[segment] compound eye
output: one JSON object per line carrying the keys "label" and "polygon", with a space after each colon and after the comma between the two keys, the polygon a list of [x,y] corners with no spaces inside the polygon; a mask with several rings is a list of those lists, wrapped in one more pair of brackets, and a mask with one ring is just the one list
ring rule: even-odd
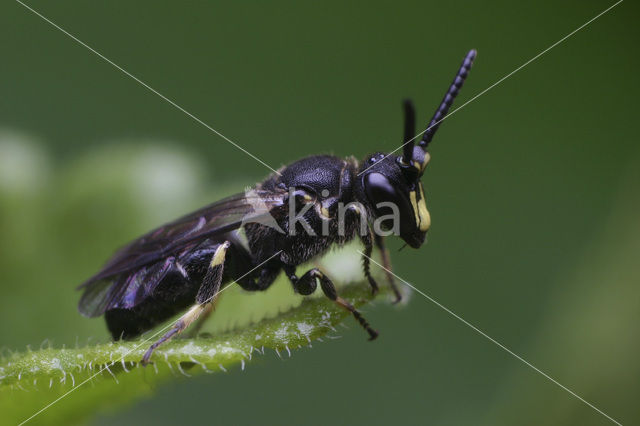
{"label": "compound eye", "polygon": [[369,173],[364,180],[365,185],[364,185],[367,196],[374,205],[386,201],[392,201],[397,197],[395,189],[389,180],[385,176],[380,173]]}
{"label": "compound eye", "polygon": [[[415,222],[411,215],[412,209],[405,197],[400,194],[389,180],[385,176],[380,173],[371,173],[364,177],[364,186],[367,197],[370,202],[377,217],[389,217],[382,224],[384,229],[389,229],[393,228],[393,221],[400,221],[401,229],[407,225]],[[397,208],[393,209],[390,205],[379,205],[382,203],[392,203]],[[401,216],[399,217],[393,217],[396,212]]]}

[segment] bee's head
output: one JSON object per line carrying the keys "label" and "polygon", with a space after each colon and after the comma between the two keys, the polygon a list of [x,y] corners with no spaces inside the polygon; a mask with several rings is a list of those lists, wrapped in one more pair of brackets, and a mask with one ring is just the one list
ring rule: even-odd
{"label": "bee's head", "polygon": [[418,248],[423,244],[427,232],[430,226],[430,217],[426,204],[421,178],[429,159],[429,154],[418,147],[411,147],[415,153],[407,162],[403,156],[387,155],[383,153],[375,153],[368,157],[364,162],[361,170],[366,170],[360,177],[363,190],[367,202],[376,219],[381,219],[381,225],[383,229],[388,230],[394,227],[399,232],[399,236],[411,247]]}
{"label": "bee's head", "polygon": [[430,158],[427,148],[438,128],[448,111],[465,80],[476,56],[476,50],[471,50],[466,55],[453,81],[419,142],[415,144],[415,112],[412,102],[408,100],[403,103],[405,119],[404,136],[401,155],[388,155],[376,152],[365,159],[358,174],[365,198],[376,219],[382,218],[382,228],[388,229],[395,225],[393,221],[399,222],[399,235],[410,247],[417,248],[422,245],[431,222],[427,207],[421,179]]}

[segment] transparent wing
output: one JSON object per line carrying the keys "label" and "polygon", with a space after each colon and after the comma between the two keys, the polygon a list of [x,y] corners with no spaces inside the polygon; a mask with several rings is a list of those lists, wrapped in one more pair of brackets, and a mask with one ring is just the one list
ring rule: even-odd
{"label": "transparent wing", "polygon": [[126,301],[126,297],[131,293],[130,289],[142,286],[150,290],[164,278],[173,265],[176,258],[192,250],[205,240],[213,241],[223,238],[224,234],[240,227],[245,223],[256,222],[275,227],[279,226],[271,215],[273,208],[284,205],[285,191],[267,191],[253,189],[244,193],[228,197],[151,231],[120,249],[112,256],[98,273],[79,286],[84,292],[79,304],[79,311],[86,316],[97,316],[116,303],[125,304],[121,307],[134,306],[139,300]]}

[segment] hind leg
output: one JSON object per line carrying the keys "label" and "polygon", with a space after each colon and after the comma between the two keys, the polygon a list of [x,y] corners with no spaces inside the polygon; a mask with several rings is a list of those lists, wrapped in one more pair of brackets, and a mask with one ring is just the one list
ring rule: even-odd
{"label": "hind leg", "polygon": [[214,310],[218,300],[217,297],[214,302],[206,305],[204,310],[203,310],[198,318],[191,328],[191,329],[187,335],[188,337],[193,338],[197,337],[200,331],[205,323],[209,318]]}
{"label": "hind leg", "polygon": [[219,293],[222,281],[225,256],[230,244],[229,242],[225,242],[218,247],[215,251],[204,279],[199,289],[196,299],[196,304],[191,307],[175,324],[168,332],[150,346],[143,357],[141,363],[147,365],[154,350],[160,345],[183,331],[203,314],[212,308],[218,293]]}

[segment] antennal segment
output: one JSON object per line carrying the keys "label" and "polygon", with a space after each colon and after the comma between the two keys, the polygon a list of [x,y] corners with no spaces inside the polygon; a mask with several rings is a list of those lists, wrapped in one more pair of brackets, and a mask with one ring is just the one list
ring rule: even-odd
{"label": "antennal segment", "polygon": [[413,103],[410,99],[405,99],[403,103],[404,117],[404,138],[402,146],[403,148],[403,155],[402,160],[404,164],[411,164],[415,142],[413,141],[415,137],[415,116],[416,118],[415,109]]}
{"label": "antennal segment", "polygon": [[475,58],[478,52],[474,49],[468,52],[459,69],[452,83],[431,120],[427,129],[423,135],[422,139],[418,144],[425,150],[435,134],[441,122],[448,112],[461,87],[462,87]]}

